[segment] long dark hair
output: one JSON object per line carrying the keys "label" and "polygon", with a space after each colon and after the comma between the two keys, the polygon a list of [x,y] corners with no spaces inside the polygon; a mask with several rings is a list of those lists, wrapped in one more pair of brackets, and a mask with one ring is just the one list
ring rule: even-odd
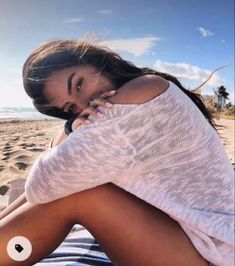
{"label": "long dark hair", "polygon": [[46,81],[51,75],[55,71],[61,70],[67,67],[86,65],[93,66],[102,74],[113,81],[116,87],[119,88],[127,82],[141,75],[152,74],[160,76],[176,84],[197,106],[211,125],[215,128],[213,118],[210,112],[204,104],[201,95],[194,93],[184,88],[177,78],[169,74],[155,71],[155,70],[148,68],[139,68],[132,63],[122,59],[120,56],[107,48],[92,44],[86,41],[70,40],[53,40],[41,45],[30,55],[24,64],[23,69],[23,82],[26,93],[32,98],[34,105],[39,112],[47,115],[64,119],[68,119],[72,117],[73,113],[67,113],[57,107],[51,106],[44,96],[44,89]]}

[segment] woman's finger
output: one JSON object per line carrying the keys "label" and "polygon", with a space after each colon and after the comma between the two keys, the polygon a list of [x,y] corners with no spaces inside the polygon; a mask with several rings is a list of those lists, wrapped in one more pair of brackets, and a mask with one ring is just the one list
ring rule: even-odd
{"label": "woman's finger", "polygon": [[80,126],[86,124],[90,124],[91,122],[91,121],[84,117],[78,116],[74,121],[72,125],[72,129],[73,131],[75,130]]}
{"label": "woman's finger", "polygon": [[111,108],[112,106],[112,104],[105,99],[100,98],[96,98],[90,102],[90,106],[95,107],[93,108],[97,108],[99,106],[103,106],[105,108]]}
{"label": "woman's finger", "polygon": [[111,108],[112,106],[112,105],[108,100],[107,102],[107,98],[113,96],[118,91],[113,90],[112,91],[108,91],[103,93],[96,98],[91,101],[90,101],[89,105],[94,107],[97,108],[99,106],[103,106],[105,108]]}
{"label": "woman's finger", "polygon": [[112,91],[107,91],[101,94],[98,98],[103,98],[104,99],[112,96],[118,92],[115,90],[110,90]]}
{"label": "woman's finger", "polygon": [[104,116],[100,111],[96,110],[96,108],[92,106],[89,106],[85,108],[79,115],[80,116],[87,116],[92,115],[96,117],[97,118],[103,118]]}

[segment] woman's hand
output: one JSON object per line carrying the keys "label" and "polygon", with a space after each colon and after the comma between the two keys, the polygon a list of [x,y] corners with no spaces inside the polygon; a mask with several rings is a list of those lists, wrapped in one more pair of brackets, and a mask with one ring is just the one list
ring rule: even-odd
{"label": "woman's hand", "polygon": [[113,90],[112,91],[108,91],[103,93],[98,97],[90,101],[89,106],[84,109],[76,118],[73,122],[72,125],[72,129],[73,131],[77,129],[80,126],[85,124],[89,124],[92,122],[88,119],[87,119],[89,115],[92,115],[96,117],[97,118],[102,118],[103,116],[103,114],[99,111],[96,110],[97,107],[101,106],[108,109],[112,108],[112,104],[106,99],[116,94],[117,91]]}
{"label": "woman's hand", "polygon": [[[50,144],[50,148],[57,146],[63,142],[67,139],[68,135],[71,131],[71,127],[72,127],[72,131],[76,130],[78,127],[84,124],[90,124],[91,121],[86,118],[91,114],[95,116],[95,117],[99,117],[99,114],[96,109],[98,106],[102,106],[106,108],[111,108],[112,104],[108,101],[106,99],[115,95],[116,95],[116,91],[108,91],[104,93],[103,93],[98,97],[91,101],[88,107],[83,110],[73,121],[69,122],[69,129],[66,129],[66,125],[65,124],[65,128],[61,131],[52,139]],[[69,130],[69,133],[65,132]],[[102,115],[101,113],[100,116]]]}

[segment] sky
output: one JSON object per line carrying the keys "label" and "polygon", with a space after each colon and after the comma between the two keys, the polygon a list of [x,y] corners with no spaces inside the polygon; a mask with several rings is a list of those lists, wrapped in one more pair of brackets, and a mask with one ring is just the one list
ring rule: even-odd
{"label": "sky", "polygon": [[32,107],[33,105],[23,89],[21,72],[23,64],[32,51],[42,43],[56,38],[77,39],[86,37],[107,46],[120,54],[123,58],[132,62],[141,67],[148,67],[175,75],[189,89],[193,89],[202,83],[214,69],[227,65],[223,69],[216,73],[211,80],[203,89],[203,94],[213,94],[213,89],[223,85],[230,94],[230,101],[234,104],[234,0],[153,0],[77,0],[0,0],[0,107],[6,106],[17,107]]}

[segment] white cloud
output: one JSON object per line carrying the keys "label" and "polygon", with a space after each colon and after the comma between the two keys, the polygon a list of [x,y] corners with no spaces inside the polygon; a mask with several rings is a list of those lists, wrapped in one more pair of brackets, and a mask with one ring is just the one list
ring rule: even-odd
{"label": "white cloud", "polygon": [[[165,72],[173,75],[180,79],[180,78],[188,80],[200,81],[201,83],[205,81],[208,78],[212,71],[211,70],[203,69],[197,66],[195,66],[185,63],[172,63],[164,61],[158,60],[157,60],[153,67],[158,71],[161,72]],[[217,72],[216,72],[206,84],[214,87],[223,84],[223,81]]]}
{"label": "white cloud", "polygon": [[106,9],[102,9],[104,10],[98,10],[97,12],[103,15],[112,14],[113,13],[112,10]]}
{"label": "white cloud", "polygon": [[72,18],[64,21],[62,22],[65,24],[78,23],[84,20],[81,18]]}
{"label": "white cloud", "polygon": [[124,51],[132,54],[135,56],[140,56],[145,54],[149,52],[149,49],[153,47],[158,41],[162,40],[162,38],[158,37],[145,37],[143,38],[123,39],[117,39],[102,41],[97,44],[100,44],[106,46],[113,50],[118,51]]}
{"label": "white cloud", "polygon": [[203,37],[206,37],[214,35],[215,34],[210,31],[202,27],[197,27],[198,30]]}
{"label": "white cloud", "polygon": [[225,43],[227,41],[223,40],[222,39],[222,43]]}

